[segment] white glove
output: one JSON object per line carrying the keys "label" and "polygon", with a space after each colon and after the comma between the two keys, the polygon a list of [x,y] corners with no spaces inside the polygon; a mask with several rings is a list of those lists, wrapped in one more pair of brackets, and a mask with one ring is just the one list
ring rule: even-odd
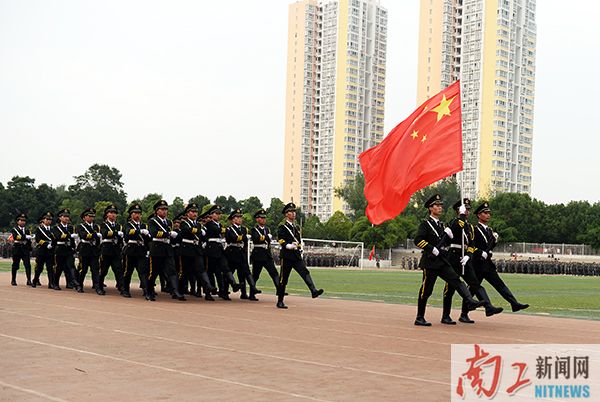
{"label": "white glove", "polygon": [[499,238],[499,234],[497,232],[493,232],[493,237],[494,237],[496,242],[497,242]]}
{"label": "white glove", "polygon": [[75,233],[73,233],[69,236],[73,239],[75,239],[79,236]]}
{"label": "white glove", "polygon": [[205,229],[202,229],[201,232],[202,236],[205,236],[206,234],[206,233]]}
{"label": "white glove", "polygon": [[468,255],[466,255],[462,257],[460,261],[461,265],[464,266],[466,265],[470,258]]}
{"label": "white glove", "polygon": [[453,239],[453,234],[452,230],[448,227],[447,226],[444,230],[444,231],[448,236],[451,239]]}
{"label": "white glove", "polygon": [[286,249],[290,250],[294,250],[298,248],[297,247],[296,244],[287,244],[286,247]]}
{"label": "white glove", "polygon": [[170,237],[172,238],[176,238],[178,235],[179,234],[175,231],[171,231],[170,233]]}
{"label": "white glove", "polygon": [[269,233],[268,236],[271,241],[273,237],[271,233]]}
{"label": "white glove", "polygon": [[435,256],[438,256],[439,255],[439,251],[435,246],[432,250],[432,254]]}
{"label": "white glove", "polygon": [[246,235],[247,239],[251,239],[251,235],[249,234]]}
{"label": "white glove", "polygon": [[25,237],[27,240],[31,240],[32,238],[32,236],[30,235],[25,235]]}
{"label": "white glove", "polygon": [[47,249],[50,249],[48,250],[52,249],[52,244],[48,243],[50,244],[47,244]]}
{"label": "white glove", "polygon": [[149,235],[149,231],[146,229],[141,229],[140,232],[143,235],[149,236],[147,235]]}
{"label": "white glove", "polygon": [[202,246],[203,249],[206,248],[207,244],[208,243],[204,242],[203,241]]}
{"label": "white glove", "polygon": [[118,231],[117,234],[119,237],[123,237],[124,235],[125,234],[121,231]]}
{"label": "white glove", "polygon": [[488,253],[484,251],[482,251],[482,255],[483,259],[487,259],[488,257]]}
{"label": "white glove", "polygon": [[459,215],[467,214],[466,213],[467,210],[465,205],[463,204],[461,204],[459,208]]}
{"label": "white glove", "polygon": [[101,240],[103,236],[102,235],[101,233],[97,233],[98,240],[99,238]]}

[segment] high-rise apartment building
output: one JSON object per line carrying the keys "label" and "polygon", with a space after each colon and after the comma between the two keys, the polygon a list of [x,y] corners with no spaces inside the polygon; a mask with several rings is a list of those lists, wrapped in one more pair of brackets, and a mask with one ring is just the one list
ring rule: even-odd
{"label": "high-rise apartment building", "polygon": [[420,15],[418,86],[417,102],[421,103],[458,79],[461,83],[463,130],[463,156],[464,170],[458,176],[459,184],[463,184],[463,192],[467,197],[487,196],[503,192],[531,193],[531,177],[536,41],[536,0],[421,0]]}
{"label": "high-rise apartment building", "polygon": [[360,169],[357,157],[362,151],[377,144],[383,139],[387,28],[387,12],[377,0],[301,0],[290,5],[289,10],[286,109],[283,201],[293,200],[305,213],[328,219],[335,211],[347,209],[342,200],[335,196],[334,189],[352,180]]}

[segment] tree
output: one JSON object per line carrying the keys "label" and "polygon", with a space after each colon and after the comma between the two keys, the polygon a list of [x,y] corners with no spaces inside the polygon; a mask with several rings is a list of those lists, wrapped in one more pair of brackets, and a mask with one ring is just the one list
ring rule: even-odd
{"label": "tree", "polygon": [[230,195],[229,197],[222,196],[218,196],[216,197],[214,202],[220,206],[222,210],[224,215],[226,214],[226,215],[230,214],[233,210],[240,207],[238,202],[234,197]]}
{"label": "tree", "polygon": [[335,195],[343,200],[348,206],[352,212],[349,216],[350,219],[355,220],[360,217],[365,215],[365,210],[367,206],[367,201],[364,194],[365,181],[363,173],[357,173],[353,181],[342,186],[334,189]]}
{"label": "tree", "polygon": [[198,195],[189,199],[188,203],[196,203],[198,206],[200,212],[204,206],[211,204],[210,199],[207,197],[203,195]]}
{"label": "tree", "polygon": [[84,205],[93,206],[98,201],[109,201],[116,204],[120,210],[127,206],[127,196],[123,189],[123,184],[121,180],[122,175],[118,169],[110,167],[106,165],[94,164],[82,175],[74,177],[75,183],[69,187],[70,198],[76,198],[82,201]]}
{"label": "tree", "polygon": [[302,236],[308,238],[322,239],[326,239],[328,237],[324,233],[324,229],[322,224],[319,218],[315,215],[310,215],[305,221],[302,228]]}
{"label": "tree", "polygon": [[282,223],[285,217],[282,215],[282,211],[285,205],[279,198],[271,198],[270,205],[267,209],[267,223],[272,233],[277,233],[277,229],[280,223]]}
{"label": "tree", "polygon": [[349,218],[341,211],[336,211],[327,221],[323,226],[324,231],[324,235],[327,239],[338,240],[347,240],[349,237],[350,231],[353,225]]}
{"label": "tree", "polygon": [[[177,215],[182,212],[183,212],[184,208],[185,208],[183,200],[181,197],[175,197],[169,208],[169,215],[172,220],[176,215]],[[201,207],[198,208],[201,209]]]}
{"label": "tree", "polygon": [[243,212],[253,215],[255,212],[263,207],[262,203],[258,197],[254,196],[253,196],[239,202],[240,208],[241,208]]}

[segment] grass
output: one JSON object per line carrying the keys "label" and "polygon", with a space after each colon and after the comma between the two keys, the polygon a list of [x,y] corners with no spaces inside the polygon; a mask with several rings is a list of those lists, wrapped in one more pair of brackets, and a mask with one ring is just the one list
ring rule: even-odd
{"label": "grass", "polygon": [[[600,320],[600,299],[598,295],[600,288],[600,277],[559,276],[512,274],[502,274],[501,276],[520,302],[532,305],[525,313],[565,317]],[[421,281],[422,275],[420,271],[352,270],[312,269],[311,273],[317,286],[325,289],[325,297],[341,299],[416,305],[416,297]],[[309,295],[308,291],[302,280],[296,273],[292,273],[287,290],[292,294]],[[443,280],[439,279],[433,294],[429,300],[429,304],[440,307],[442,302]],[[483,282],[494,304],[510,310],[509,306],[490,285]],[[269,293],[274,293],[274,287],[267,273],[263,271],[258,287]],[[0,271],[10,271],[10,261],[0,261]],[[456,294],[453,305],[455,309],[460,309],[460,298]],[[18,276],[24,278],[23,267]]]}

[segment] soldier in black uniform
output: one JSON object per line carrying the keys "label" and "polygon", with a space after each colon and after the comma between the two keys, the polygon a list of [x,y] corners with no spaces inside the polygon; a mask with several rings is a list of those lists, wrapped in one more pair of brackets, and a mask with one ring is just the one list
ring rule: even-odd
{"label": "soldier in black uniform", "polygon": [[40,224],[36,229],[35,235],[36,247],[36,263],[34,279],[33,278],[32,287],[41,286],[39,279],[45,265],[48,276],[48,289],[54,289],[53,246],[52,244],[54,239],[52,233],[51,226],[53,215],[51,212],[47,212],[38,219]]}
{"label": "soldier in black uniform", "polygon": [[115,277],[117,290],[121,293],[123,290],[123,277],[122,256],[123,240],[124,234],[122,225],[116,222],[118,212],[117,205],[109,204],[104,211],[104,222],[100,225],[100,232],[102,236],[100,258],[100,275],[99,279],[101,288],[104,289],[105,287],[104,281],[108,273],[109,267],[111,267]]}
{"label": "soldier in black uniform", "polygon": [[225,239],[224,237],[226,230],[220,223],[220,219],[222,212],[218,205],[212,205],[205,213],[211,218],[206,224],[206,239],[207,241],[206,252],[208,264],[208,272],[215,275],[219,286],[219,297],[224,300],[231,300],[228,294],[228,288],[230,284],[235,293],[240,289],[227,265],[227,261],[224,255]]}
{"label": "soldier in black uniform", "polygon": [[63,271],[65,273],[66,285],[67,289],[75,288],[80,294],[83,290],[79,283],[74,267],[75,238],[78,236],[75,233],[74,228],[70,223],[70,213],[69,209],[62,209],[58,214],[58,222],[52,229],[54,240],[55,259],[54,264],[54,285],[56,290],[60,290],[60,278]]}
{"label": "soldier in black uniform", "polygon": [[251,254],[252,268],[252,273],[255,283],[257,283],[263,268],[266,269],[272,280],[277,291],[280,282],[279,275],[275,265],[270,245],[271,241],[273,237],[266,225],[266,212],[264,209],[260,209],[253,216],[257,223],[251,231],[251,238],[253,245],[253,249]]}
{"label": "soldier in black uniform", "polygon": [[176,274],[178,279],[179,292],[184,295],[194,293],[190,293],[188,287],[188,282],[183,269],[181,253],[181,245],[182,241],[181,230],[181,222],[184,216],[184,212],[181,212],[173,217],[173,226],[172,230],[177,233],[177,237],[172,237],[170,242],[173,252],[174,265]]}
{"label": "soldier in black uniform", "polygon": [[[249,254],[249,248],[248,239],[250,236],[249,231],[246,227],[242,225],[242,211],[239,209],[235,209],[230,214],[228,218],[230,225],[226,230],[226,235],[227,247],[225,252],[229,267],[232,272],[237,271],[241,294],[240,298],[254,301],[258,301],[255,295],[260,292],[256,288],[254,280],[250,272],[248,260]],[[250,290],[249,297],[246,291],[246,281],[248,282]]]}
{"label": "soldier in black uniform", "polygon": [[145,293],[148,271],[148,259],[146,243],[149,241],[149,232],[145,223],[140,222],[142,209],[139,204],[133,203],[128,210],[129,219],[124,229],[124,240],[125,246],[123,252],[123,280],[122,284],[123,288],[121,295],[127,298],[131,298],[130,288],[131,280],[134,268],[137,272],[140,284]]}
{"label": "soldier in black uniform", "polygon": [[178,237],[178,233],[172,230],[172,222],[167,218],[168,210],[168,203],[164,200],[160,200],[154,204],[155,216],[151,217],[148,222],[148,229],[151,239],[149,246],[149,268],[146,287],[146,300],[155,301],[156,295],[154,288],[156,279],[161,272],[164,272],[166,281],[170,286],[172,297],[184,302],[187,299],[179,292],[178,285],[178,281],[175,269],[173,252],[169,239]]}
{"label": "soldier in black uniform", "polygon": [[88,269],[91,270],[92,278],[92,287],[98,295],[105,295],[105,291],[101,285],[100,278],[100,267],[99,263],[100,249],[100,243],[102,239],[99,226],[93,222],[97,211],[93,208],[87,208],[82,213],[80,218],[84,221],[76,227],[76,232],[80,240],[78,247],[79,255],[79,284],[84,288],[85,279],[87,275]]}
{"label": "soldier in black uniform", "polygon": [[[485,306],[486,316],[491,316],[503,312],[502,308],[493,306],[486,291],[481,285],[476,276],[470,260],[473,256],[475,249],[473,245],[474,237],[474,227],[468,222],[468,218],[471,207],[470,200],[466,197],[462,201],[458,201],[452,206],[457,215],[444,230],[446,234],[450,239],[448,255],[448,260],[457,274],[462,277],[467,284],[472,295],[476,295],[479,300],[486,302]],[[441,323],[445,324],[454,325],[457,323],[450,317],[452,302],[452,298],[455,292],[453,287],[446,283],[443,296],[443,311]],[[463,298],[461,314],[459,321],[465,323],[475,323],[468,316],[469,310],[466,302]]]}
{"label": "soldier in black uniform", "polygon": [[491,210],[488,202],[484,202],[477,208],[475,212],[478,218],[478,223],[475,229],[475,234],[474,245],[477,249],[474,254],[473,263],[477,277],[480,283],[485,279],[496,289],[501,296],[511,304],[512,311],[514,312],[528,308],[529,304],[523,304],[519,302],[499,276],[494,262],[492,259],[493,250],[497,242],[498,236],[488,225],[491,215]]}
{"label": "soldier in black uniform", "polygon": [[461,281],[459,276],[454,270],[448,260],[448,237],[444,230],[444,224],[439,219],[443,211],[443,203],[439,194],[435,194],[425,202],[425,207],[429,209],[430,216],[420,224],[414,240],[416,246],[423,250],[419,266],[423,271],[423,278],[418,297],[418,306],[417,315],[414,324],[420,326],[430,326],[431,324],[425,320],[425,313],[427,301],[432,292],[438,276],[454,287],[461,296],[467,303],[467,308],[471,310],[484,305],[482,301],[478,302],[473,299],[466,285]]}
{"label": "soldier in black uniform", "polygon": [[13,240],[11,285],[17,287],[16,276],[20,266],[20,261],[23,261],[27,280],[27,285],[32,286],[31,277],[31,262],[30,262],[32,246],[32,239],[33,237],[30,230],[26,228],[27,215],[23,213],[19,213],[15,218],[16,226],[11,229],[11,233]]}
{"label": "soldier in black uniform", "polygon": [[183,270],[183,275],[186,280],[197,285],[197,296],[201,298],[201,291],[200,286],[204,287],[205,293],[205,299],[208,301],[215,301],[210,292],[214,289],[211,284],[206,270],[202,245],[203,229],[201,224],[197,222],[198,214],[198,207],[196,203],[191,203],[186,206],[181,224],[181,229],[180,233],[181,239],[181,262]]}
{"label": "soldier in black uniform", "polygon": [[277,308],[287,308],[284,302],[285,291],[291,270],[294,269],[302,278],[311,292],[313,298],[319,297],[324,292],[323,289],[317,289],[307,268],[303,259],[302,241],[300,229],[294,222],[296,218],[296,207],[294,203],[289,203],[284,206],[282,213],[286,218],[286,222],[278,227],[278,241],[281,246],[280,256],[281,258],[281,272],[279,285],[277,293],[278,297]]}

